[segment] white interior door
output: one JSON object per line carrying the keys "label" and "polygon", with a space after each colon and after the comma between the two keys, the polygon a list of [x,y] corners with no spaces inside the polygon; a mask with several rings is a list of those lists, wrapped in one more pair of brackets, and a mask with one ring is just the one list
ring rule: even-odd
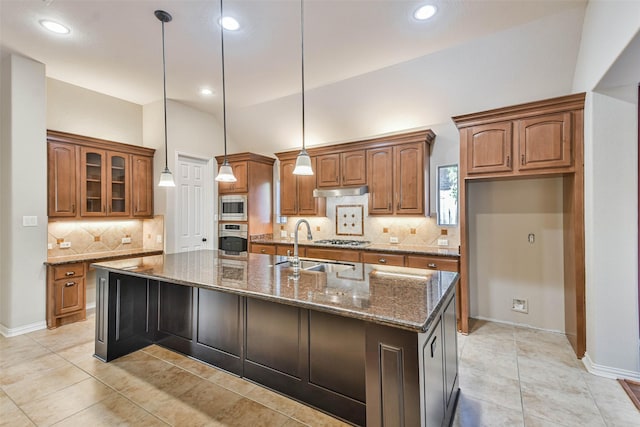
{"label": "white interior door", "polygon": [[182,252],[203,249],[213,249],[213,213],[211,208],[213,197],[213,180],[209,165],[209,160],[205,159],[182,155],[178,155],[176,178],[176,209],[176,252]]}

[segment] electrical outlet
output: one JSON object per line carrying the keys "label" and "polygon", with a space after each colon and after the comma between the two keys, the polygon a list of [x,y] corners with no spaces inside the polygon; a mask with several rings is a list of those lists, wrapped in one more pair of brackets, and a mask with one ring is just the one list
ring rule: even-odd
{"label": "electrical outlet", "polygon": [[163,236],[159,234],[157,235],[156,236],[156,243],[162,243],[163,239]]}
{"label": "electrical outlet", "polygon": [[47,248],[48,246],[48,250],[49,250],[53,249],[53,245],[52,243],[48,243]]}
{"label": "electrical outlet", "polygon": [[528,313],[528,303],[527,299],[515,298],[513,298],[512,303],[512,311],[514,311],[522,313]]}
{"label": "electrical outlet", "polygon": [[121,241],[123,245],[124,244],[130,244],[131,242],[131,238],[129,237],[123,237]]}
{"label": "electrical outlet", "polygon": [[392,237],[394,236],[390,237],[389,241],[391,242],[389,243],[395,244],[399,243],[399,241],[398,237]]}
{"label": "electrical outlet", "polygon": [[71,247],[71,242],[64,242],[64,241],[59,244],[59,245],[61,249],[66,249]]}
{"label": "electrical outlet", "polygon": [[438,246],[448,246],[448,239],[444,238],[438,238],[437,243]]}
{"label": "electrical outlet", "polygon": [[287,238],[287,230],[280,230],[280,237],[283,238]]}
{"label": "electrical outlet", "polygon": [[23,226],[26,227],[33,227],[38,225],[37,216],[23,216]]}

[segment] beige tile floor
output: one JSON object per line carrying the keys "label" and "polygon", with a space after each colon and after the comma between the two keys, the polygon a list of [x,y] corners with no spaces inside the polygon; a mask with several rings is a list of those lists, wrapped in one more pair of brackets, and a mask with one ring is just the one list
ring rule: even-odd
{"label": "beige tile floor", "polygon": [[[12,338],[0,337],[0,425],[12,426],[123,426],[282,426],[346,426],[342,422],[280,395],[201,363],[154,345],[106,364],[92,357],[93,351],[94,317],[90,316],[88,320],[52,330],[43,330]],[[474,321],[471,335],[459,337],[461,395],[454,426],[640,426],[640,415],[617,382],[590,375],[573,355],[565,338],[559,335],[494,323]]]}

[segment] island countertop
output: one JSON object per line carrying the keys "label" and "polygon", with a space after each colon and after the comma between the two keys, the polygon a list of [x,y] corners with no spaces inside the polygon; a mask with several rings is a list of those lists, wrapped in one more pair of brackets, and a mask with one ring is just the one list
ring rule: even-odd
{"label": "island countertop", "polygon": [[312,309],[418,332],[425,332],[432,322],[432,318],[448,295],[453,292],[459,274],[450,272],[357,263],[352,263],[353,268],[337,272],[301,271],[299,278],[293,279],[291,269],[277,263],[287,261],[285,257],[250,253],[243,257],[227,256],[216,250],[203,250],[152,256],[91,264],[94,268],[162,281],[210,289]]}

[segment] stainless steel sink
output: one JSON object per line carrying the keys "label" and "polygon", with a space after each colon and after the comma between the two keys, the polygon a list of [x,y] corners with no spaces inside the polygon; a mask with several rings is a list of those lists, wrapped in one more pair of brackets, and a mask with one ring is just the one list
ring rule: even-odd
{"label": "stainless steel sink", "polygon": [[[310,271],[330,273],[333,272],[339,272],[355,268],[354,264],[334,262],[319,260],[314,260],[300,259],[300,270]],[[276,264],[279,267],[284,268],[288,268],[292,267],[290,261],[282,261]]]}

